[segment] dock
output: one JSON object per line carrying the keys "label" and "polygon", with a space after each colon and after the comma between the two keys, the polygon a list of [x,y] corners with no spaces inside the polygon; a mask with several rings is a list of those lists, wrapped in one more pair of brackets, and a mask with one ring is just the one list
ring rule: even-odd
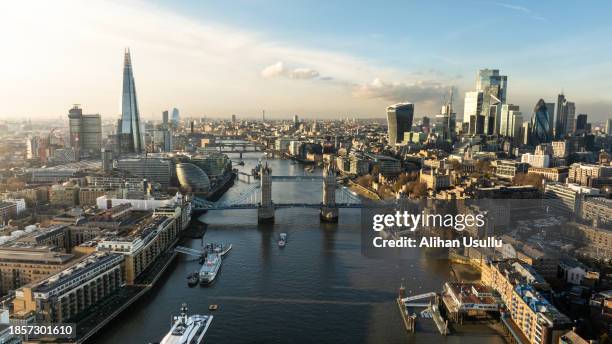
{"label": "dock", "polygon": [[[417,312],[410,314],[409,308],[425,308],[420,313],[421,318],[432,319],[438,331],[441,335],[447,335],[450,333],[448,325],[448,321],[444,319],[439,310],[439,294],[432,292],[406,297],[405,296],[405,289],[402,285],[399,291],[399,295],[396,301],[398,305],[406,331],[410,333],[416,333],[416,320],[418,316]],[[413,302],[425,299],[429,299],[428,303],[420,302]]]}

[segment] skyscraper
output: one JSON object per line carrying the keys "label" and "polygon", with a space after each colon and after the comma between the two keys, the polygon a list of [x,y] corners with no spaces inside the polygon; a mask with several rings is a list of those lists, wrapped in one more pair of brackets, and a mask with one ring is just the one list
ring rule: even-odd
{"label": "skyscraper", "polygon": [[575,103],[567,101],[567,100],[563,93],[558,95],[557,106],[557,114],[555,124],[555,137],[560,138],[574,131],[575,109]]}
{"label": "skyscraper", "polygon": [[484,134],[484,121],[481,115],[482,111],[482,106],[484,93],[481,91],[474,91],[470,92],[466,92],[464,104],[464,123],[468,124],[470,134]]}
{"label": "skyscraper", "polygon": [[388,134],[389,145],[394,146],[398,143],[402,142],[404,138],[404,133],[410,131],[412,126],[414,114],[414,104],[410,103],[397,103],[399,104],[392,105],[387,108]]}
{"label": "skyscraper", "polygon": [[436,115],[436,126],[441,128],[442,134],[442,138],[445,140],[453,140],[456,136],[456,114],[453,110],[452,101],[453,103],[453,92],[451,88],[450,95],[450,100],[443,105],[441,109],[440,115]]}
{"label": "skyscraper", "polygon": [[509,104],[503,104],[501,109],[500,124],[500,130],[499,135],[507,137],[515,137],[517,134],[517,129],[520,128],[521,123],[518,123],[518,128],[516,121],[518,116],[520,116],[522,122],[522,115],[519,110],[520,110],[519,105]]}
{"label": "skyscraper", "polygon": [[70,146],[75,150],[77,157],[96,157],[100,156],[100,152],[102,141],[101,118],[99,114],[95,114],[83,115],[82,110],[78,105],[74,105],[68,112],[69,122]]}
{"label": "skyscraper", "polygon": [[551,142],[549,123],[548,114],[548,108],[546,104],[543,99],[540,99],[536,105],[534,109],[531,121],[530,132],[531,144],[534,145]]}
{"label": "skyscraper", "polygon": [[578,133],[583,133],[587,132],[587,120],[588,122],[587,116],[588,118],[587,114],[579,114],[577,117],[576,121],[575,132]]}
{"label": "skyscraper", "polygon": [[470,123],[469,133],[473,134],[482,134],[491,135],[499,133],[501,124],[501,106],[506,103],[507,87],[507,76],[501,75],[497,69],[483,69],[478,71],[476,81],[476,90],[472,92],[467,92],[465,100],[464,121]]}
{"label": "skyscraper", "polygon": [[141,132],[140,120],[134,79],[130,53],[129,49],[126,49],[124,57],[123,80],[122,102],[121,125],[118,129],[118,136],[121,153],[141,153],[143,150],[143,138]]}
{"label": "skyscraper", "polygon": [[172,124],[174,128],[177,128],[179,126],[180,118],[179,110],[176,107],[172,109]]}
{"label": "skyscraper", "polygon": [[552,139],[554,136],[554,132],[555,124],[554,120],[555,110],[555,103],[546,103],[548,115],[549,117],[549,121],[550,135]]}
{"label": "skyscraper", "polygon": [[477,90],[484,92],[483,96],[482,115],[484,123],[484,133],[488,135],[499,134],[500,124],[501,106],[506,103],[507,83],[507,76],[501,75],[497,69],[483,69],[478,72],[477,85]]}
{"label": "skyscraper", "polygon": [[169,113],[166,109],[164,112],[163,110],[162,117],[162,124],[167,126],[168,124],[169,117]]}
{"label": "skyscraper", "polygon": [[605,129],[605,133],[608,135],[612,135],[612,118],[610,118],[606,120]]}

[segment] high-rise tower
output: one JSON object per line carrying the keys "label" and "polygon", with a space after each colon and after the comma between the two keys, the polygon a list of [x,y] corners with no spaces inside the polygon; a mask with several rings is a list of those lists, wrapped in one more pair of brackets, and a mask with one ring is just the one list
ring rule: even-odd
{"label": "high-rise tower", "polygon": [[404,133],[409,132],[412,126],[414,113],[414,104],[410,103],[398,103],[387,108],[388,135],[389,145],[394,146],[404,140]]}
{"label": "high-rise tower", "polygon": [[471,92],[466,92],[464,116],[464,122],[469,124],[469,130],[470,134],[483,134],[488,135],[499,134],[501,127],[501,111],[503,104],[506,104],[507,86],[507,76],[501,75],[498,69],[483,69],[478,71],[476,81],[476,90]]}
{"label": "high-rise tower", "polygon": [[531,121],[531,143],[534,145],[551,142],[552,139],[550,135],[548,107],[544,100],[540,99],[536,105],[534,109]]}
{"label": "high-rise tower", "polygon": [[76,103],[73,108],[70,109],[68,114],[69,120],[70,146],[74,148],[78,157],[96,157],[100,156],[100,151],[102,144],[101,115],[97,114],[83,114],[81,109]]}
{"label": "high-rise tower", "polygon": [[140,123],[135,84],[133,73],[130,53],[129,49],[126,49],[124,57],[123,80],[122,103],[120,127],[118,129],[120,149],[120,153],[141,153],[143,150],[143,140],[141,132]]}

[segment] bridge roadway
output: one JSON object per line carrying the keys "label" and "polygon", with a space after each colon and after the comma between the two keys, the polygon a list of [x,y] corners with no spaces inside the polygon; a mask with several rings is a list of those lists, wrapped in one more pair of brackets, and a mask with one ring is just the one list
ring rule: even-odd
{"label": "bridge roadway", "polygon": [[[261,206],[258,202],[257,204],[243,204],[221,205],[215,205],[200,207],[196,205],[194,208],[198,210],[232,210],[253,209],[257,209]],[[282,203],[280,204],[273,204],[274,209],[293,208],[308,208],[319,209],[324,205],[321,203]],[[362,208],[364,204],[358,203],[336,203],[333,208]]]}

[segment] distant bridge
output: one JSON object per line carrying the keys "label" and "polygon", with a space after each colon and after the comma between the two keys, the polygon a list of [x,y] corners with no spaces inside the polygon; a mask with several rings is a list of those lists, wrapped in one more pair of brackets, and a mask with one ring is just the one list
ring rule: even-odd
{"label": "distant bridge", "polygon": [[258,143],[252,142],[217,142],[206,147],[217,149],[218,152],[225,153],[239,153],[241,159],[243,153],[262,152],[265,150],[265,146]]}

